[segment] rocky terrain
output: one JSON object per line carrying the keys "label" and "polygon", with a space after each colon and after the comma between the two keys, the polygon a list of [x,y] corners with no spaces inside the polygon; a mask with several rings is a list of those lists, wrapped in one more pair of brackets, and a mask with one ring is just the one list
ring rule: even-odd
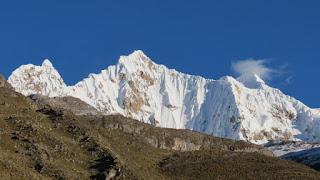
{"label": "rocky terrain", "polygon": [[9,84],[2,78],[0,82],[0,171],[1,179],[143,179],[251,179],[320,179],[320,173],[306,166],[292,162],[278,159],[269,151],[260,146],[242,141],[237,141],[220,138],[188,130],[165,129],[142,123],[138,121],[118,115],[103,116],[99,115],[76,115],[69,110],[50,106],[51,102],[42,104],[48,101],[35,101],[12,90]]}
{"label": "rocky terrain", "polygon": [[47,105],[54,108],[59,109],[59,108],[62,109],[70,111],[77,115],[102,115],[101,113],[91,106],[77,98],[71,97],[72,96],[60,97],[50,97],[34,94],[35,95],[30,95],[29,98],[37,104],[41,106],[42,105]]}

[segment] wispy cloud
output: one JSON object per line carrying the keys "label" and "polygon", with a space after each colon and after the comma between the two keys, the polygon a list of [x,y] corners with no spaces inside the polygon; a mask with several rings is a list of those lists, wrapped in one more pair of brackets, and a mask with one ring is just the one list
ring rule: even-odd
{"label": "wispy cloud", "polygon": [[272,69],[268,67],[267,66],[268,60],[264,59],[257,59],[259,60],[253,59],[248,59],[244,60],[240,60],[232,63],[232,70],[240,76],[247,75],[257,74],[259,76],[263,79],[271,79],[271,77],[273,73],[277,73],[277,70]]}
{"label": "wispy cloud", "polygon": [[268,65],[270,65],[270,59],[254,59],[250,58],[252,59],[248,59],[236,61],[232,63],[232,70],[239,76],[249,75],[256,74],[260,76],[263,80],[269,80],[275,83],[283,86],[287,86],[291,84],[294,80],[294,76],[293,72],[289,70],[289,64],[287,63],[281,64],[276,67],[277,68],[272,68]]}

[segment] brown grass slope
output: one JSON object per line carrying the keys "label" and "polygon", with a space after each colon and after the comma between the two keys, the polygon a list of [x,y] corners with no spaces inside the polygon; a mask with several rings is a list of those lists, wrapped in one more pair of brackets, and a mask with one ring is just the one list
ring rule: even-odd
{"label": "brown grass slope", "polygon": [[20,94],[15,92],[6,86],[0,86],[0,171],[1,179],[106,179],[110,178],[117,179],[259,179],[320,179],[320,173],[302,165],[272,157],[270,153],[259,146],[240,141],[234,141],[213,137],[203,134],[185,130],[161,129],[130,119],[119,116],[96,117],[92,116],[77,116],[70,112],[52,108],[46,105],[40,106],[35,104]]}

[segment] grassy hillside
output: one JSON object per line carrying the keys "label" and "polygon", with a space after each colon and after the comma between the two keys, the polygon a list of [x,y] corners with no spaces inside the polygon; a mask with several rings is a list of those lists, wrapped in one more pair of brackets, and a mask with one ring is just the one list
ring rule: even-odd
{"label": "grassy hillside", "polygon": [[161,129],[120,116],[77,116],[70,112],[58,109],[54,109],[46,105],[36,105],[27,98],[15,92],[6,86],[0,86],[0,173],[2,179],[107,179],[112,177],[116,179],[252,179],[260,178],[283,179],[320,179],[320,173],[305,166],[288,161],[280,160],[272,156],[270,152],[258,146],[241,141],[235,141],[218,138],[187,130]]}

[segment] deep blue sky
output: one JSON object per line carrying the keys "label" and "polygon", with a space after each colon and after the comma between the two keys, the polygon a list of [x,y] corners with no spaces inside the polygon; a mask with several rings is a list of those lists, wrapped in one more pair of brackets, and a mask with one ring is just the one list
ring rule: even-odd
{"label": "deep blue sky", "polygon": [[[269,83],[274,86],[304,102],[311,107],[320,107],[320,71],[320,1],[316,0],[303,1],[299,0],[223,0],[219,1],[211,0],[134,0],[50,0],[12,0],[0,2],[0,72],[8,77],[15,68],[22,64],[29,63],[40,64],[44,58],[49,58],[64,78],[67,84],[72,84],[85,77],[91,72],[98,72],[109,65],[116,63],[119,55],[128,54],[136,49],[141,49],[156,62],[186,73],[201,75],[208,78],[217,79],[224,75],[233,75],[231,68],[231,62],[241,59],[252,58],[260,59],[265,58],[270,59],[269,64],[272,68],[281,69],[281,75],[277,74]],[[291,79],[290,84],[284,81],[289,78]]]}

